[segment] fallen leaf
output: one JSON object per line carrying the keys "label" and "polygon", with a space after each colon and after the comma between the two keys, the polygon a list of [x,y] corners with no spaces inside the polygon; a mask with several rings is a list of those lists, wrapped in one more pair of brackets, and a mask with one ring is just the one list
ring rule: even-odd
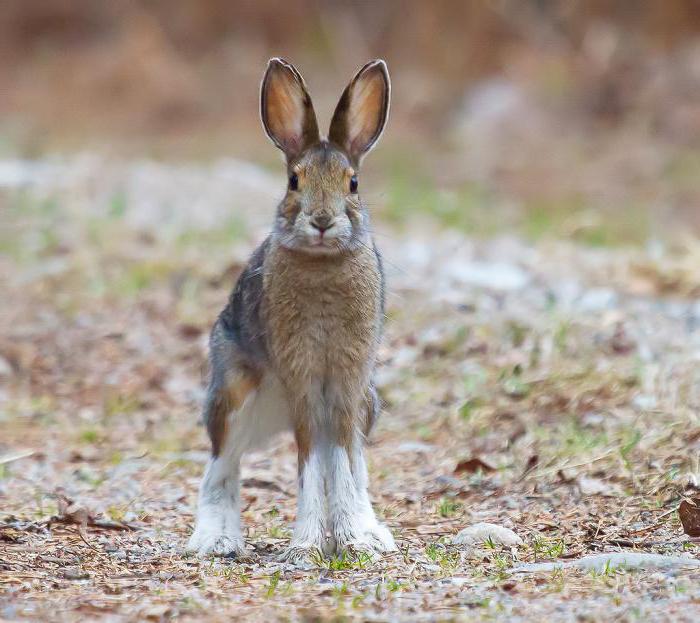
{"label": "fallen leaf", "polygon": [[539,463],[539,456],[536,454],[530,456],[520,477],[519,480],[523,480]]}
{"label": "fallen leaf", "polygon": [[69,456],[69,461],[74,462],[96,462],[103,458],[103,452],[99,449],[93,446],[86,446],[88,447],[73,450]]}
{"label": "fallen leaf", "polygon": [[80,569],[76,567],[68,567],[63,569],[61,573],[63,577],[68,580],[76,580],[87,579],[91,576],[87,572]]}
{"label": "fallen leaf", "polygon": [[157,605],[149,606],[140,613],[146,619],[151,620],[155,620],[159,621],[165,619],[171,612],[171,607],[167,604],[159,604]]}
{"label": "fallen leaf", "polygon": [[281,486],[274,482],[258,478],[246,478],[241,481],[241,486],[251,488],[272,490],[283,494],[289,497],[291,493],[283,488]]}
{"label": "fallen leaf", "polygon": [[690,444],[694,444],[695,442],[700,441],[700,427],[698,427],[693,429],[685,435],[685,439],[686,443]]}
{"label": "fallen leaf", "polygon": [[87,526],[99,527],[104,529],[127,530],[135,530],[134,526],[128,524],[123,522],[109,520],[95,517],[86,508],[75,503],[61,492],[56,495],[58,502],[58,515],[51,517],[47,523],[50,524],[54,522],[73,524],[78,525],[83,528]]}
{"label": "fallen leaf", "polygon": [[454,474],[465,473],[474,473],[480,470],[483,472],[492,472],[496,469],[478,457],[472,457],[472,458],[460,461],[456,466],[454,470]]}
{"label": "fallen leaf", "polygon": [[58,517],[60,521],[67,523],[74,523],[82,526],[86,526],[91,518],[87,510],[83,507],[76,504],[64,497],[60,497],[58,504],[59,513]]}
{"label": "fallen leaf", "polygon": [[194,339],[199,337],[203,333],[203,328],[199,326],[189,323],[183,323],[179,325],[178,330],[179,334],[184,338],[189,339]]}
{"label": "fallen leaf", "polygon": [[696,499],[688,500],[684,499],[681,503],[678,510],[679,516],[683,527],[684,533],[692,537],[700,537],[700,498],[694,498]]}
{"label": "fallen leaf", "polygon": [[0,526],[0,542],[19,543],[23,541],[22,533],[18,530],[8,527],[4,526]]}
{"label": "fallen leaf", "polygon": [[623,322],[620,321],[616,323],[613,335],[610,338],[608,343],[613,353],[622,355],[631,353],[636,347],[636,343],[628,336]]}
{"label": "fallen leaf", "polygon": [[557,476],[560,482],[564,484],[573,484],[576,480],[575,476],[567,474],[567,472],[563,469],[557,470]]}

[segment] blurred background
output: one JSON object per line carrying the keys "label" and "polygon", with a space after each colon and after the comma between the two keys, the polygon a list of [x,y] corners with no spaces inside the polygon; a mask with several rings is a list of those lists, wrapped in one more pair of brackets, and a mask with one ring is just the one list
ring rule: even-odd
{"label": "blurred background", "polygon": [[[198,419],[203,401],[208,332],[251,252],[264,239],[287,182],[280,154],[265,137],[258,116],[258,87],[270,56],[289,58],[306,77],[323,128],[351,75],[370,58],[385,57],[393,79],[392,112],[382,141],[364,163],[359,192],[369,208],[388,277],[387,316],[376,381],[386,411],[372,437],[370,474],[378,513],[412,549],[395,576],[385,566],[358,567],[349,586],[307,583],[294,594],[279,585],[280,604],[340,608],[342,596],[364,599],[373,621],[387,604],[365,579],[392,583],[398,599],[404,578],[418,588],[409,620],[437,593],[474,613],[470,590],[499,619],[519,600],[526,619],[554,602],[558,614],[583,592],[551,573],[551,584],[501,584],[508,561],[495,549],[470,560],[464,585],[442,581],[459,568],[441,544],[471,521],[488,521],[514,528],[527,541],[513,562],[592,553],[619,546],[689,554],[674,507],[700,487],[700,0],[394,0],[367,2],[192,0],[0,0],[0,510],[0,564],[0,585],[14,587],[0,598],[0,618],[24,614],[33,620],[93,620],[114,608],[131,620],[162,620],[192,612],[213,612],[229,600],[249,609],[249,594],[272,604],[272,566],[255,564],[238,580],[206,561],[200,565],[179,555],[191,529],[196,494],[210,447]],[[257,550],[272,561],[295,515],[296,452],[290,435],[245,458],[244,521]],[[660,574],[609,577],[588,576],[592,594],[609,596],[575,606],[595,619],[680,620],[700,599],[697,577],[664,585]],[[79,539],[70,523],[87,516],[134,524],[134,530]],[[682,610],[676,619],[668,605],[676,597]]]}
{"label": "blurred background", "polygon": [[6,0],[0,4],[0,156],[29,158],[89,151],[105,155],[209,162],[221,157],[244,158],[278,173],[278,156],[264,137],[258,119],[258,85],[268,57],[279,54],[296,63],[308,81],[321,121],[325,124],[346,81],[369,58],[381,56],[388,61],[394,84],[392,117],[381,148],[370,160],[375,209],[399,224],[411,214],[430,214],[448,225],[484,236],[506,228],[532,238],[551,233],[595,245],[638,243],[670,232],[698,232],[700,217],[700,3],[696,0],[638,1],[460,0],[359,2],[190,0],[97,2],[93,0]]}

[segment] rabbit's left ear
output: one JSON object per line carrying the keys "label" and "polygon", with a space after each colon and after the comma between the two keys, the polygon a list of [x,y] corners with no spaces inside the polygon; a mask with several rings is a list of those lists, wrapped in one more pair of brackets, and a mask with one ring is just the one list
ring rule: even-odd
{"label": "rabbit's left ear", "polygon": [[373,146],[380,137],[387,121],[390,102],[390,81],[386,63],[379,59],[370,62],[362,67],[346,88],[342,95],[332,118],[329,133],[329,140],[346,151],[354,165],[359,165],[362,158]]}
{"label": "rabbit's left ear", "polygon": [[292,64],[280,58],[271,58],[261,85],[260,107],[263,126],[268,136],[285,154],[288,161],[293,160],[306,148],[319,141],[320,137],[313,105],[302,76]]}

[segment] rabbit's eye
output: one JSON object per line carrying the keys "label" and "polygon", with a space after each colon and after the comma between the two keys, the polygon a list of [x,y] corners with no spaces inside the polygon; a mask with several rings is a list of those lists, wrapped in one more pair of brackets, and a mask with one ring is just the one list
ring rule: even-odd
{"label": "rabbit's eye", "polygon": [[298,189],[298,178],[297,174],[293,173],[289,178],[289,189],[293,191],[299,190]]}
{"label": "rabbit's eye", "polygon": [[349,188],[351,193],[356,193],[358,189],[358,180],[356,175],[353,175],[350,180],[350,184]]}

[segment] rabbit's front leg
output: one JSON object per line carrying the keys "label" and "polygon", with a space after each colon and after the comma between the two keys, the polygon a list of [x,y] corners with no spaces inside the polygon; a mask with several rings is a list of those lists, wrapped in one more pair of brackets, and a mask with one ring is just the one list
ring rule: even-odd
{"label": "rabbit's front leg", "polygon": [[[365,551],[384,552],[396,549],[393,537],[387,527],[378,522],[371,505],[368,492],[368,477],[364,454],[364,436],[355,428],[347,429],[357,421],[341,409],[332,415],[335,422],[341,422],[334,443],[330,444],[327,454],[328,505],[330,528],[339,551],[350,547]],[[347,427],[342,425],[343,421],[350,423]]]}
{"label": "rabbit's front leg", "polygon": [[212,555],[226,556],[231,555],[244,556],[244,540],[241,532],[240,517],[240,455],[229,453],[223,456],[213,457],[208,463],[204,477],[200,487],[195,530],[188,542],[188,549],[201,556]]}
{"label": "rabbit's front leg", "polygon": [[298,491],[297,514],[293,535],[290,545],[282,554],[282,559],[291,562],[307,562],[311,556],[323,551],[326,534],[326,515],[324,469],[327,445],[312,432],[312,424],[307,413],[297,414],[295,425],[295,434],[298,450]]}

